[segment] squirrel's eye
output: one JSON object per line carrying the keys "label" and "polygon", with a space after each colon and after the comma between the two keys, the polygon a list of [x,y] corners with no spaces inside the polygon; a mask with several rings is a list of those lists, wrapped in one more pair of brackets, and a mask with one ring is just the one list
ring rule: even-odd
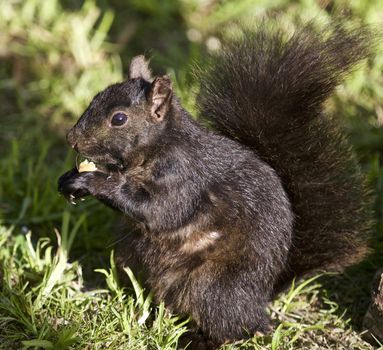
{"label": "squirrel's eye", "polygon": [[114,126],[121,126],[125,124],[127,120],[127,115],[121,112],[117,112],[119,113],[114,114],[111,120],[111,124]]}

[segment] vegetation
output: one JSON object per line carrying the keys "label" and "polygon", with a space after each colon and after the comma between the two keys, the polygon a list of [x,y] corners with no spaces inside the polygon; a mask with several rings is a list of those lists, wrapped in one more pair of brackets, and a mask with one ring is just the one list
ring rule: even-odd
{"label": "vegetation", "polygon": [[[162,305],[152,305],[149,291],[143,291],[131,271],[127,271],[133,287],[130,291],[119,286],[113,259],[115,213],[90,198],[74,207],[57,194],[56,179],[75,162],[75,156],[65,143],[65,132],[83,111],[94,94],[109,84],[122,79],[132,56],[144,52],[152,57],[153,66],[160,72],[166,71],[172,75],[182,102],[193,112],[198,83],[194,79],[189,65],[202,62],[206,51],[219,49],[221,36],[232,33],[234,21],[258,20],[267,13],[273,16],[288,30],[303,20],[319,17],[325,22],[337,8],[351,18],[376,25],[382,22],[383,4],[380,0],[363,1],[265,0],[167,0],[159,2],[154,0],[86,0],[79,2],[71,0],[0,0],[0,176],[0,349],[175,349],[179,337],[187,331],[188,322],[168,313]],[[249,348],[272,349],[306,348],[311,349],[369,349],[383,347],[378,341],[371,345],[361,338],[362,320],[369,298],[369,283],[376,268],[383,265],[383,170],[380,159],[383,148],[383,87],[382,82],[383,56],[382,51],[352,75],[328,104],[329,112],[344,114],[346,128],[360,157],[361,164],[377,194],[376,209],[376,228],[373,239],[374,250],[367,261],[341,275],[316,276],[294,285],[270,306],[274,330],[270,335],[257,335],[248,341],[223,347],[227,349]]]}

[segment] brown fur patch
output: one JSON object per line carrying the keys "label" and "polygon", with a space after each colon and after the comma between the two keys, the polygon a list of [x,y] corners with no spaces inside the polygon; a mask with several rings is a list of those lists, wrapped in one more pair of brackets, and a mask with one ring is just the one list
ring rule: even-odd
{"label": "brown fur patch", "polygon": [[193,233],[185,243],[181,246],[180,251],[183,252],[192,254],[198,252],[202,251],[213,245],[214,243],[222,237],[222,233],[215,231],[211,231],[209,232],[197,232]]}

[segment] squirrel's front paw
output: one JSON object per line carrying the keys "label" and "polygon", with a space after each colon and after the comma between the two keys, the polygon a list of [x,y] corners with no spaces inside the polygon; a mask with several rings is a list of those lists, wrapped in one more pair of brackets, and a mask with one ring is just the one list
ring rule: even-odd
{"label": "squirrel's front paw", "polygon": [[95,177],[95,173],[91,172],[85,172],[79,173],[77,169],[73,167],[73,169],[67,172],[60,177],[58,181],[58,191],[68,200],[72,202],[76,199],[84,197],[91,194],[90,188],[91,184],[91,180]]}

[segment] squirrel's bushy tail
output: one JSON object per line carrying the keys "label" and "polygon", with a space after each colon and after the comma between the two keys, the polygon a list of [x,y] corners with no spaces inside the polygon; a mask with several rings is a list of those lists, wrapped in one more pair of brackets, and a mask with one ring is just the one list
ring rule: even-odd
{"label": "squirrel's bushy tail", "polygon": [[241,38],[225,43],[219,54],[212,58],[208,67],[201,71],[201,91],[197,100],[201,116],[222,133],[254,149],[258,155],[274,168],[281,178],[291,201],[295,216],[295,226],[293,236],[293,245],[290,252],[288,278],[316,269],[338,269],[358,261],[365,255],[371,222],[371,201],[365,182],[349,144],[341,130],[337,118],[323,113],[323,103],[355,64],[369,55],[373,42],[370,31],[365,27],[350,28],[341,23],[332,24],[318,34],[311,22],[288,37],[283,31],[262,24],[255,30],[245,30]]}

